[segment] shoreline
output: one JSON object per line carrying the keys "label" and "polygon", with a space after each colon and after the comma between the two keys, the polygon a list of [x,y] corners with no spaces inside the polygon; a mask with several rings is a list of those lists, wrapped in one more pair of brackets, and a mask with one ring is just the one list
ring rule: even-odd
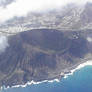
{"label": "shoreline", "polygon": [[70,73],[66,74],[65,74],[63,78],[65,79],[68,78],[69,75],[73,75],[74,72],[76,72],[76,70],[80,70],[80,69],[85,67],[86,66],[92,66],[92,60],[89,60],[85,62],[80,64],[81,65],[79,65],[74,69],[70,70]]}
{"label": "shoreline", "polygon": [[51,83],[56,82],[60,82],[60,80],[59,79],[55,79],[53,80],[46,80],[38,82],[33,81],[33,80],[30,82],[25,83],[27,84],[20,85],[16,85],[11,87],[7,86],[8,87],[2,86],[0,89],[1,92],[3,89],[6,90],[10,88],[16,88],[20,87],[25,88],[25,87],[33,84],[37,84],[35,85],[47,82]]}
{"label": "shoreline", "polygon": [[[1,92],[4,88],[6,90],[10,88],[15,88],[22,87],[23,88],[30,85],[35,84],[39,84],[47,82],[51,83],[56,82],[60,82],[60,80],[58,79],[55,79],[51,80],[45,80],[37,82],[36,82],[32,80],[31,82],[27,82],[26,84],[20,85],[16,85],[11,87],[7,86],[8,87],[2,86],[0,89]],[[77,72],[75,71],[85,67],[86,66],[92,66],[92,60],[89,60],[76,66],[76,68],[70,70],[70,73],[68,73],[64,74],[64,78],[63,76],[64,79],[68,78],[68,76],[73,75],[74,72]],[[60,73],[60,75],[61,75],[61,74]]]}

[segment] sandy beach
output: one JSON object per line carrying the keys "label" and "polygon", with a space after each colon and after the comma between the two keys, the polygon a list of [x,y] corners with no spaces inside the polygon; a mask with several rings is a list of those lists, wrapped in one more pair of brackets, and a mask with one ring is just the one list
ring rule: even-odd
{"label": "sandy beach", "polygon": [[79,65],[74,69],[73,69],[69,72],[71,73],[65,74],[64,78],[66,78],[70,75],[74,75],[73,74],[75,71],[80,69],[86,66],[87,66],[91,65],[92,67],[92,60],[90,60],[86,61],[86,62]]}

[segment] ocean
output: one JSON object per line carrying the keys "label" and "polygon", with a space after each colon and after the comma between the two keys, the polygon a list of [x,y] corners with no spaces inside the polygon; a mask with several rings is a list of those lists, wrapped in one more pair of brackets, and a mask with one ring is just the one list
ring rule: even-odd
{"label": "ocean", "polygon": [[61,82],[51,82],[53,83],[48,82],[39,84],[34,84],[27,86],[24,88],[21,87],[15,88],[4,89],[1,91],[0,92],[92,92],[92,66],[86,66],[82,68],[78,70],[77,70],[72,74],[74,75],[70,75],[66,78],[63,78],[59,81]]}

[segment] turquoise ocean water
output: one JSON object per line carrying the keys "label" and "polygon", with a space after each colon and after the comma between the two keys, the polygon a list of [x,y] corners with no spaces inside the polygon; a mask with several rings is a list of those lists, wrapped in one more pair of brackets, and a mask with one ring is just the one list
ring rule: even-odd
{"label": "turquoise ocean water", "polygon": [[64,78],[59,82],[47,83],[49,82],[33,85],[31,85],[24,88],[21,87],[17,88],[8,88],[10,89],[0,91],[1,92],[92,92],[92,66],[87,66],[83,68],[82,67],[79,71],[78,69],[76,72],[75,71],[73,75],[69,75],[68,78],[64,79]]}

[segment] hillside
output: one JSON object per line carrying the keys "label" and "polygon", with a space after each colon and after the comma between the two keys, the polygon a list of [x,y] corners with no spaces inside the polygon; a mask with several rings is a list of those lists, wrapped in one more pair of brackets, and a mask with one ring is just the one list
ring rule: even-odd
{"label": "hillside", "polygon": [[35,30],[31,30],[23,32],[13,36],[9,36],[8,39],[8,43],[9,45],[4,52],[0,54],[0,85],[7,85],[11,86],[12,85],[23,84],[27,82],[32,80],[36,81],[40,81],[48,79],[48,80],[56,78],[60,78],[65,75],[63,74],[69,72],[69,70],[73,68],[77,65],[83,62],[86,62],[84,61],[92,58],[92,42],[88,41],[87,38],[88,37],[92,38],[92,30],[88,30],[83,32],[83,30],[64,32],[60,32],[63,30],[45,29],[33,29]]}

